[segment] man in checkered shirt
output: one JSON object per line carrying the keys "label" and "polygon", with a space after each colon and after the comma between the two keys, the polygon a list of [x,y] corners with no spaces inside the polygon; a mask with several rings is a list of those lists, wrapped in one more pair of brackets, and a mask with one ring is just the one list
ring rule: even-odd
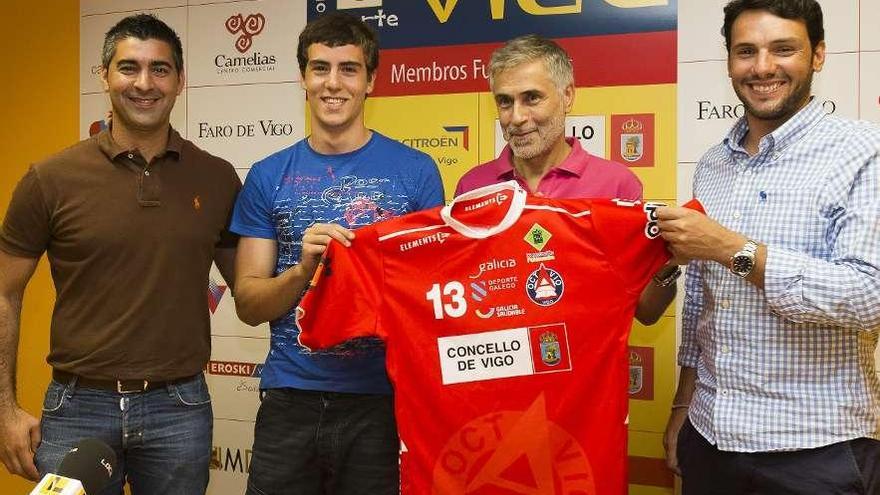
{"label": "man in checkered shirt", "polygon": [[704,204],[708,217],[679,207],[658,210],[662,234],[678,262],[689,262],[680,353],[681,376],[665,438],[668,466],[682,476],[684,494],[880,494],[880,388],[874,358],[880,324],[880,127],[867,123],[842,119],[826,114],[819,100],[809,96],[813,73],[821,70],[826,57],[821,8],[815,0],[733,0],[725,7],[724,34],[728,55],[728,75],[746,111],[726,137],[702,157],[694,177],[694,196]]}

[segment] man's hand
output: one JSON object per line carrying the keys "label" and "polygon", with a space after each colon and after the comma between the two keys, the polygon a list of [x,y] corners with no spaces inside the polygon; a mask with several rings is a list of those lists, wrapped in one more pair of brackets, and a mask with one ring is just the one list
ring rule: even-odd
{"label": "man's hand", "polygon": [[681,472],[678,465],[677,448],[677,442],[679,433],[687,417],[688,408],[683,407],[673,409],[667,424],[663,440],[663,445],[665,450],[666,462],[667,467],[677,475],[681,476]]}
{"label": "man's hand", "polygon": [[0,413],[0,459],[11,474],[21,476],[32,481],[39,481],[39,473],[34,463],[34,455],[41,439],[40,424],[38,420],[16,405]]}
{"label": "man's hand", "polygon": [[670,251],[673,255],[675,264],[684,264],[691,260],[712,260],[727,265],[731,256],[737,252],[746,242],[748,238],[721,225],[704,214],[691,209],[680,207],[661,207],[657,209],[658,223],[662,237],[668,242]]}
{"label": "man's hand", "polygon": [[355,236],[354,232],[339,225],[335,224],[325,224],[317,223],[305,229],[302,240],[302,249],[301,258],[299,264],[302,272],[310,277],[314,272],[331,239],[333,239],[343,244],[344,246],[349,247]]}

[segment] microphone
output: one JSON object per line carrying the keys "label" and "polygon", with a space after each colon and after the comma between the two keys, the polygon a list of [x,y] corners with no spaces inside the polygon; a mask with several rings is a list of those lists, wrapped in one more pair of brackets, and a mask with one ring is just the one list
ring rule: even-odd
{"label": "microphone", "polygon": [[29,495],[97,495],[108,485],[112,477],[114,466],[117,460],[114,451],[103,441],[96,439],[84,439],[69,451],[62,460],[57,474],[52,473],[46,474]]}

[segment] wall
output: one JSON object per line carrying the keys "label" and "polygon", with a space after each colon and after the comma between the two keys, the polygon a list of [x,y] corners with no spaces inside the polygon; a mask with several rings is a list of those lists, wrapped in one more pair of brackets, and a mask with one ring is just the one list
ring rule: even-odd
{"label": "wall", "polygon": [[[4,159],[0,169],[0,216],[4,215],[14,186],[30,163],[72,144],[78,139],[77,125],[78,111],[78,65],[79,9],[77,0],[34,2],[25,0],[5,0],[5,39],[9,41],[0,70],[0,94],[4,95],[5,122],[0,131],[0,149],[4,149]],[[43,260],[28,288],[24,304],[18,362],[18,393],[20,405],[37,417],[41,407],[43,392],[51,374],[44,360],[48,349],[48,328],[54,295],[46,264]],[[28,493],[33,484],[11,476],[0,466],[0,494]]]}
{"label": "wall", "polygon": [[[459,176],[476,164],[496,156],[503,144],[484,73],[491,51],[507,38],[533,32],[556,38],[572,54],[577,88],[574,108],[566,120],[566,133],[577,136],[590,153],[619,160],[624,156],[645,185],[646,199],[670,201],[675,200],[676,142],[675,0],[554,0],[565,8],[534,7],[555,2],[518,0],[295,0],[80,0],[80,137],[84,138],[106,126],[105,117],[109,104],[96,75],[99,63],[97,49],[106,30],[125,15],[143,8],[161,18],[180,34],[185,54],[187,84],[171,115],[172,126],[197,145],[231,161],[243,178],[254,161],[289,145],[308,134],[304,95],[295,58],[296,39],[308,19],[339,8],[362,17],[379,31],[381,53],[376,87],[366,104],[366,125],[432,156],[440,169],[449,199]],[[251,328],[236,319],[233,299],[216,269],[211,275],[212,356],[206,370],[213,401],[215,422],[209,494],[242,493],[245,485],[258,402],[257,388],[268,346],[268,325]],[[674,384],[675,314],[671,311],[652,329],[635,325],[630,342],[630,478],[632,495],[671,495],[673,480],[663,463],[661,439]],[[622,150],[623,137],[639,142],[638,152],[630,155]],[[339,178],[339,190],[354,191],[358,186],[347,178]],[[338,203],[352,201],[345,193]]]}

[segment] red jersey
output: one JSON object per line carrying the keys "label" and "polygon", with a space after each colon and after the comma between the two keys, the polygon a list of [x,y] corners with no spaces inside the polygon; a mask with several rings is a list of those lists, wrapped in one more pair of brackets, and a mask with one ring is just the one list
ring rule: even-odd
{"label": "red jersey", "polygon": [[355,337],[380,336],[387,344],[386,368],[395,389],[395,408],[401,443],[402,493],[446,495],[557,494],[626,494],[626,434],[628,371],[627,340],[640,291],[669,256],[655,223],[654,205],[603,200],[556,200],[528,196],[514,181],[477,189],[458,197],[446,207],[422,211],[359,229],[350,249],[332,242],[297,311],[301,345],[321,349]]}

